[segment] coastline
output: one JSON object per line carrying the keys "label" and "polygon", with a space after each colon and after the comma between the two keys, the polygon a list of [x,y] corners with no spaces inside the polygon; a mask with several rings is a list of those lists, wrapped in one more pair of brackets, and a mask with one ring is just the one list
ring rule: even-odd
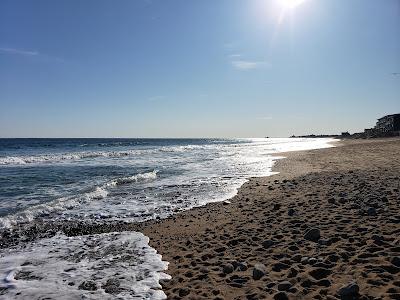
{"label": "coastline", "polygon": [[[280,173],[266,177],[250,178],[229,201],[210,203],[204,206],[181,212],[166,219],[135,223],[115,222],[111,223],[65,222],[34,222],[1,236],[0,248],[4,248],[44,237],[51,237],[61,230],[68,236],[127,231],[140,231],[150,238],[150,245],[170,264],[166,273],[172,276],[171,280],[162,282],[163,290],[170,299],[275,299],[339,299],[335,296],[341,287],[355,281],[362,297],[346,297],[342,299],[374,299],[369,297],[383,297],[379,299],[400,299],[399,263],[400,249],[399,229],[400,219],[399,209],[400,139],[396,139],[340,141],[338,147],[294,152],[277,153],[285,158],[276,161],[272,171]],[[320,230],[320,239],[313,241],[306,240],[303,235],[312,228]]]}
{"label": "coastline", "polygon": [[[172,280],[163,282],[163,289],[169,299],[303,299],[337,299],[342,287],[359,289],[360,300],[370,297],[383,297],[380,299],[400,299],[399,265],[400,245],[400,215],[398,209],[399,200],[400,139],[342,141],[339,147],[305,151],[282,153],[286,158],[276,162],[272,170],[280,173],[269,177],[252,178],[239,189],[238,194],[227,202],[213,203],[181,213],[164,220],[140,224],[137,229],[150,238],[150,244],[170,263],[167,273],[172,276]],[[319,229],[321,237],[312,242],[303,237],[309,229]],[[257,280],[254,271],[256,266],[264,275]]]}

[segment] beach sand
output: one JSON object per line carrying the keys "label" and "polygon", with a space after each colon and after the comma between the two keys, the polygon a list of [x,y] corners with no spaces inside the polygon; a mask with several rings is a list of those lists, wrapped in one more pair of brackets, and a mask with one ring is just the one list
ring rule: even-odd
{"label": "beach sand", "polygon": [[268,177],[252,179],[241,187],[237,195],[227,203],[215,203],[188,211],[162,221],[145,223],[139,227],[150,238],[151,244],[170,263],[168,272],[173,279],[162,284],[169,299],[377,299],[400,299],[400,139],[379,140],[352,140],[339,142],[336,148],[282,154],[287,158],[277,162],[273,170],[281,173]]}

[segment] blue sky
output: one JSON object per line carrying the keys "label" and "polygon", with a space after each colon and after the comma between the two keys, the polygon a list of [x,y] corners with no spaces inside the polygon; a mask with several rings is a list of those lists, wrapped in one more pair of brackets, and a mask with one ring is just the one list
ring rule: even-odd
{"label": "blue sky", "polygon": [[400,112],[400,76],[392,73],[400,73],[400,0],[306,0],[294,7],[284,5],[282,0],[147,0],[112,1],[44,0],[35,1],[2,0],[0,6],[0,137],[244,137],[287,136],[292,134],[352,132],[373,126],[376,118],[386,114]]}

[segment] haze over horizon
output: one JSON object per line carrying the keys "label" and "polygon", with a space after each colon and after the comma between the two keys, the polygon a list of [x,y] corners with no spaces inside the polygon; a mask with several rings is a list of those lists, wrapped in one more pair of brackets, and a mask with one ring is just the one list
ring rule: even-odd
{"label": "haze over horizon", "polygon": [[218,0],[189,1],[185,0],[89,1],[41,1],[3,0],[0,4],[0,137],[283,137],[306,134],[335,134],[344,131],[356,132],[373,126],[379,116],[400,112],[400,0],[303,0]]}

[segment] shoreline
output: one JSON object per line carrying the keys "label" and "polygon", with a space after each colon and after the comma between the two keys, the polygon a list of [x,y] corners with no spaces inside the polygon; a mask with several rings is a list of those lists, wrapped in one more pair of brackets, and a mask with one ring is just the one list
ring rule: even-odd
{"label": "shoreline", "polygon": [[[227,196],[216,201],[207,202],[198,206],[194,206],[188,209],[179,211],[167,217],[135,222],[132,221],[116,220],[109,221],[105,220],[85,220],[80,222],[76,220],[55,220],[35,218],[31,221],[19,222],[8,227],[7,226],[0,228],[0,249],[2,249],[17,245],[21,243],[34,241],[36,239],[52,237],[58,232],[62,232],[70,236],[75,236],[91,234],[107,233],[115,231],[118,232],[124,231],[141,230],[141,228],[158,223],[166,219],[175,218],[181,214],[207,206],[215,204],[220,204],[226,201],[231,201],[238,193],[240,189],[252,179],[269,177],[277,174],[271,169],[271,174],[258,177],[249,177],[240,187],[236,188],[236,193],[232,196]],[[289,155],[298,152],[311,151],[309,150],[297,150],[269,154],[276,159],[273,161],[273,169],[276,163],[286,158],[282,155]],[[329,144],[340,142],[338,139],[332,139]],[[326,149],[324,148],[318,148],[313,150]]]}
{"label": "shoreline", "polygon": [[[400,299],[400,287],[398,258],[400,254],[400,235],[399,190],[400,161],[397,156],[400,151],[400,139],[339,141],[338,147],[279,153],[275,155],[286,157],[275,162],[272,171],[280,173],[271,176],[251,178],[239,188],[237,194],[228,201],[210,203],[173,215],[166,219],[134,223],[117,222],[100,224],[83,222],[35,222],[1,238],[0,248],[52,236],[60,230],[69,236],[127,231],[139,231],[150,238],[150,245],[170,264],[166,273],[172,276],[171,280],[162,282],[163,288],[169,299],[275,299],[339,299],[335,296],[341,287],[355,280],[362,296],[356,299],[372,299],[365,295],[386,299]],[[304,238],[304,233],[310,229],[319,229],[321,237],[313,242]],[[368,210],[371,206],[375,211],[369,215]]]}

